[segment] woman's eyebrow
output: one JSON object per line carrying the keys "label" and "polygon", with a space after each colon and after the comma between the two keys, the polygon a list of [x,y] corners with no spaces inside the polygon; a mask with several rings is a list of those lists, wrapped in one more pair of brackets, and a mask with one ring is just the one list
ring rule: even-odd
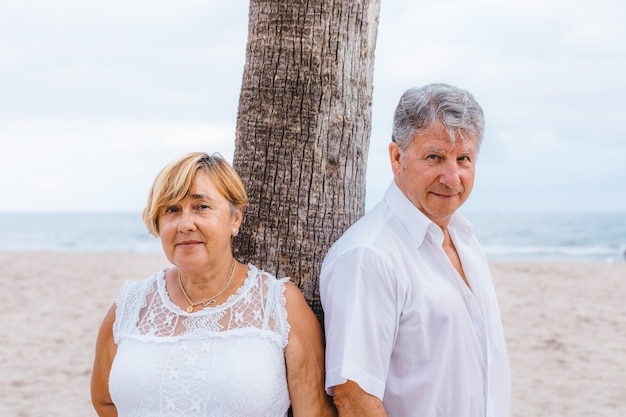
{"label": "woman's eyebrow", "polygon": [[191,197],[192,199],[196,199],[196,200],[200,199],[211,200],[210,196],[206,194],[198,193],[194,194],[192,194]]}

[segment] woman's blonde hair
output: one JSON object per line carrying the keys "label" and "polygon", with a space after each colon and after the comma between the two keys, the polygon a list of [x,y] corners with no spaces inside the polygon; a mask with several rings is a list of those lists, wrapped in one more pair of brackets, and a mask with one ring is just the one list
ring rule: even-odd
{"label": "woman's blonde hair", "polygon": [[147,204],[141,215],[150,233],[155,236],[159,236],[159,217],[165,207],[180,203],[190,192],[197,174],[201,171],[207,175],[220,193],[229,201],[233,215],[237,209],[243,210],[248,204],[247,194],[239,176],[229,163],[218,152],[212,155],[202,152],[195,152],[186,155],[174,161],[162,169],[156,177],[150,189]]}

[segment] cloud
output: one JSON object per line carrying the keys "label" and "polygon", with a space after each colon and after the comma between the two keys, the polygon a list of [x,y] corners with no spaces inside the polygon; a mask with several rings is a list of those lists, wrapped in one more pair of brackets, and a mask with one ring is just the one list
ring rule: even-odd
{"label": "cloud", "polygon": [[[244,64],[248,17],[248,2],[183,0],[174,2],[148,0],[93,2],[78,1],[4,0],[0,5],[0,167],[1,210],[140,210],[152,178],[163,165],[183,153],[200,148],[232,156],[236,115]],[[626,211],[626,126],[626,105],[621,98],[626,94],[626,5],[617,0],[569,1],[428,0],[417,2],[382,2],[376,54],[371,145],[367,170],[367,207],[379,200],[391,179],[387,153],[393,111],[403,90],[431,82],[447,82],[471,90],[486,111],[487,129],[477,173],[477,183],[467,209]]]}
{"label": "cloud", "polygon": [[18,117],[72,117],[77,115],[90,118],[98,117],[185,118],[198,121],[213,117],[217,120],[236,110],[245,52],[247,9],[240,4],[227,6],[222,2],[181,1],[85,2],[64,0],[59,2],[11,1],[0,6],[0,36],[7,41],[0,42],[3,57],[0,72],[3,82],[4,96],[11,98],[0,103],[0,114]]}
{"label": "cloud", "polygon": [[[471,90],[486,111],[487,129],[477,173],[477,184],[469,205],[470,209],[614,211],[626,211],[626,169],[622,161],[626,161],[625,130],[626,105],[621,98],[626,92],[626,27],[626,7],[622,2],[609,0],[571,2],[561,1],[498,2],[494,0],[466,1],[432,1],[422,2],[382,3],[374,83],[375,89],[372,149],[382,150],[388,139],[392,111],[401,92],[411,86],[435,82],[447,82]],[[387,112],[385,121],[380,119],[381,112]],[[368,169],[368,181],[375,175]]]}
{"label": "cloud", "polygon": [[[194,151],[218,152],[231,162],[234,149],[234,128],[230,125],[188,124],[167,122],[157,123],[153,122],[84,120],[63,120],[54,118],[14,122],[0,121],[3,143],[0,155],[0,166],[5,178],[0,184],[0,195],[20,197],[3,200],[2,211],[38,210],[67,211],[121,211],[143,207],[149,186],[160,169],[176,157]],[[18,141],[20,146],[5,146]]]}

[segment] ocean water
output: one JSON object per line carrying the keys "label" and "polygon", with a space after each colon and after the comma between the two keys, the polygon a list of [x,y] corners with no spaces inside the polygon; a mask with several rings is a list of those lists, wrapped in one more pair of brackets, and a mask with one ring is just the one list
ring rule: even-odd
{"label": "ocean water", "polygon": [[[625,262],[626,240],[626,213],[468,213],[464,213],[475,226],[475,230],[490,260],[600,261],[607,262]],[[158,239],[148,234],[139,213],[0,213],[0,251],[48,251],[161,253],[161,245]]]}
{"label": "ocean water", "polygon": [[489,259],[516,260],[599,261],[618,262],[626,260],[626,213],[464,213],[473,224],[475,231]]}
{"label": "ocean water", "polygon": [[139,213],[0,213],[0,251],[57,251],[80,252],[120,252],[143,253],[161,253],[161,241],[148,233]]}

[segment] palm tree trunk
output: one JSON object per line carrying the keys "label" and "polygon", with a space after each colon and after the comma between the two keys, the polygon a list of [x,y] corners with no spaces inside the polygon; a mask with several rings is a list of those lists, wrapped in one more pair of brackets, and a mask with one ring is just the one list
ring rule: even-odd
{"label": "palm tree trunk", "polygon": [[251,203],[234,246],[237,256],[279,276],[288,276],[297,284],[320,319],[322,312],[319,300],[318,277],[323,258],[332,243],[364,213],[366,165],[370,134],[373,68],[380,0],[317,0],[305,1],[251,0],[246,61],[239,104],[236,134],[234,165],[246,186]]}

